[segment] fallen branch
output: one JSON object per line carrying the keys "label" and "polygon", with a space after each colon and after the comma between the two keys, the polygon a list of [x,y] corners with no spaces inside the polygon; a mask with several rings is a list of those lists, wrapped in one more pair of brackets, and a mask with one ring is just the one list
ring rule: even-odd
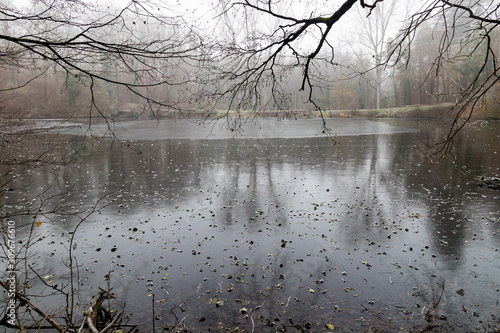
{"label": "fallen branch", "polygon": [[100,331],[100,333],[104,333],[106,332],[110,329],[115,326],[116,323],[121,316],[123,312],[121,312],[116,315],[109,325],[107,325],[104,329]]}
{"label": "fallen branch", "polygon": [[88,310],[84,312],[84,318],[80,327],[77,333],[82,333],[86,324],[87,328],[87,332],[96,333],[104,333],[115,326],[117,322],[121,316],[123,312],[117,314],[111,321],[111,322],[100,331],[95,327],[98,326],[98,316],[99,312],[103,310],[102,308],[102,303],[106,298],[110,297],[108,292],[101,290],[96,294],[92,300],[91,305]]}

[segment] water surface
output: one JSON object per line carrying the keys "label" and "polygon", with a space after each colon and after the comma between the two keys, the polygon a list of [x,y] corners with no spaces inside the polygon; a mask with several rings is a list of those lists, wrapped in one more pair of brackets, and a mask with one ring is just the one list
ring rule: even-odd
{"label": "water surface", "polygon": [[[134,122],[115,132],[123,142],[108,140],[76,163],[49,173],[31,173],[20,179],[34,191],[52,183],[50,193],[67,192],[50,203],[66,205],[70,209],[91,208],[99,197],[108,205],[79,226],[74,254],[78,257],[81,298],[106,285],[105,275],[110,272],[113,291],[120,301],[125,302],[129,322],[148,329],[182,324],[194,331],[228,328],[260,332],[298,325],[316,332],[327,330],[326,323],[341,331],[380,329],[387,331],[424,329],[429,322],[445,331],[451,327],[460,330],[491,328],[498,324],[499,228],[499,191],[477,186],[477,175],[500,175],[499,136],[500,125],[492,123],[486,127],[468,126],[455,142],[455,157],[431,163],[421,146],[444,134],[429,124],[395,121],[339,120],[328,122],[336,138],[325,137],[317,120],[283,121],[265,120],[247,126],[238,134],[185,122]],[[60,260],[67,255],[68,233],[74,229],[78,219],[60,216],[47,218],[37,230],[41,238],[34,266],[43,274],[50,274],[54,280],[67,278],[69,273]],[[75,147],[81,139],[81,129],[73,129]],[[12,193],[1,200],[15,202],[20,198]],[[105,127],[93,128],[94,133],[106,133]]]}

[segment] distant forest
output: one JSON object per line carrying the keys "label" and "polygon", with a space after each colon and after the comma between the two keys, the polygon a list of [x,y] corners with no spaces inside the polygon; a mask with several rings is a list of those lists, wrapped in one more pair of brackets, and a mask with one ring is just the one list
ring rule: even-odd
{"label": "distant forest", "polygon": [[[470,43],[470,21],[465,18],[454,18],[453,37],[449,36],[449,27],[442,23],[442,17],[425,20],[411,36],[411,55],[397,58],[393,63],[385,59],[398,32],[388,22],[397,22],[395,2],[386,1],[377,5],[377,11],[366,18],[366,14],[358,13],[349,17],[350,22],[359,23],[348,35],[336,36],[333,55],[329,48],[323,48],[317,58],[330,60],[316,63],[314,69],[314,90],[302,89],[300,85],[304,80],[304,66],[296,66],[294,56],[285,56],[279,59],[280,73],[272,73],[272,84],[262,80],[257,88],[250,86],[246,92],[234,90],[231,98],[214,98],[208,103],[201,96],[221,88],[209,78],[213,75],[215,66],[206,59],[195,62],[179,60],[177,66],[165,66],[158,61],[156,70],[166,77],[179,83],[139,88],[145,98],[130,89],[130,85],[112,84],[130,80],[131,70],[135,75],[155,64],[136,61],[132,69],[115,66],[115,61],[108,58],[86,60],[82,58],[87,69],[110,81],[89,80],[88,75],[56,61],[50,61],[42,57],[32,57],[29,66],[3,64],[0,68],[2,96],[0,115],[19,118],[34,117],[52,118],[71,117],[87,117],[97,104],[100,112],[106,116],[130,112],[137,114],[147,112],[144,106],[149,101],[165,101],[157,106],[157,111],[168,111],[170,104],[174,109],[201,112],[207,108],[214,110],[231,110],[236,106],[243,110],[245,106],[234,102],[243,94],[259,96],[242,96],[252,100],[251,108],[258,111],[275,110],[354,110],[396,108],[411,105],[429,105],[458,102],[461,95],[475,80],[480,82],[497,70],[484,61],[490,51],[500,52],[499,30],[489,31],[490,43]],[[164,25],[160,19],[135,23],[136,18],[121,16],[140,31],[133,34],[140,39],[162,38],[178,48],[174,57],[182,58],[183,47],[191,52],[185,58],[191,57],[197,47],[184,39],[192,31],[180,25]],[[500,86],[496,85],[475,105],[476,109],[499,109]],[[54,34],[72,36],[79,27],[71,24],[54,27],[58,23],[47,21],[46,36]],[[24,28],[22,20],[2,24],[0,31],[6,36]],[[120,35],[107,35],[106,44],[120,44],[127,31]],[[227,23],[217,31],[226,40],[233,32]],[[278,85],[280,90],[280,103],[269,103]],[[229,83],[233,80],[219,69],[217,74]],[[137,75],[138,87],[148,79]],[[448,43],[446,53],[451,54],[448,58],[443,53],[443,43]],[[247,19],[246,24],[258,24]],[[225,64],[219,60],[218,68]],[[234,82],[242,78],[235,75]],[[232,71],[229,62],[227,72]],[[315,104],[308,103],[312,98]]]}

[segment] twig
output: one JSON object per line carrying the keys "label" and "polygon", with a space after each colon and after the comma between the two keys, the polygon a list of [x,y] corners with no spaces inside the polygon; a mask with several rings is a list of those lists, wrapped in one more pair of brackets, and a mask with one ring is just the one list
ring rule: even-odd
{"label": "twig", "polygon": [[[52,326],[60,332],[66,332],[66,330],[64,329],[48,315],[46,314],[41,310],[30,302],[28,298],[16,291],[15,293],[15,297],[26,304],[33,310],[38,313],[41,317],[48,321]],[[9,287],[1,278],[0,280],[0,284],[5,290],[9,291]]]}
{"label": "twig", "polygon": [[57,288],[57,286],[51,285],[44,279],[39,275],[39,273],[32,268],[31,265],[28,265],[28,268],[38,277],[40,281],[46,285],[46,286],[51,288],[65,295],[67,295],[67,293],[63,291],[64,286],[64,284],[62,288]]}
{"label": "twig", "polygon": [[430,316],[430,312],[436,309],[440,302],[444,293],[445,282],[444,280],[441,287],[442,287],[441,295],[440,296],[433,306],[429,308],[425,315],[426,318],[429,319],[431,315]]}
{"label": "twig", "polygon": [[455,169],[461,173],[466,176],[466,174],[455,166]]}
{"label": "twig", "polygon": [[121,316],[123,312],[120,313],[119,312],[111,322],[110,324],[106,326],[103,330],[100,331],[100,333],[104,333],[106,332],[113,327]]}
{"label": "twig", "polygon": [[177,322],[179,322],[178,318],[174,312],[173,310],[179,306],[176,305],[170,309],[171,312],[174,316]]}
{"label": "twig", "polygon": [[153,292],[152,297],[152,315],[153,319],[152,317],[153,332],[157,331],[155,329],[155,296]]}

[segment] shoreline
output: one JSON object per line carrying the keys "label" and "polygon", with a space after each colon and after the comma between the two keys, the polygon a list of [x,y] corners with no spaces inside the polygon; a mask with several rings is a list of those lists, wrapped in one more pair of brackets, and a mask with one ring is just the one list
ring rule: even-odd
{"label": "shoreline", "polygon": [[[326,110],[318,111],[301,109],[297,110],[221,110],[160,110],[154,113],[137,112],[133,110],[117,112],[110,110],[104,115],[71,116],[67,118],[56,117],[52,118],[34,115],[23,117],[17,117],[13,115],[0,115],[0,122],[15,125],[30,123],[36,124],[47,123],[42,127],[65,126],[80,125],[100,120],[108,121],[143,120],[164,120],[187,119],[210,121],[223,118],[230,119],[275,118],[279,120],[290,119],[340,118],[379,119],[395,118],[416,119],[454,119],[456,114],[455,104],[448,103],[436,105],[413,105],[397,108],[373,109],[345,110]],[[479,109],[473,112],[470,120],[500,120],[500,108],[487,110]]]}

